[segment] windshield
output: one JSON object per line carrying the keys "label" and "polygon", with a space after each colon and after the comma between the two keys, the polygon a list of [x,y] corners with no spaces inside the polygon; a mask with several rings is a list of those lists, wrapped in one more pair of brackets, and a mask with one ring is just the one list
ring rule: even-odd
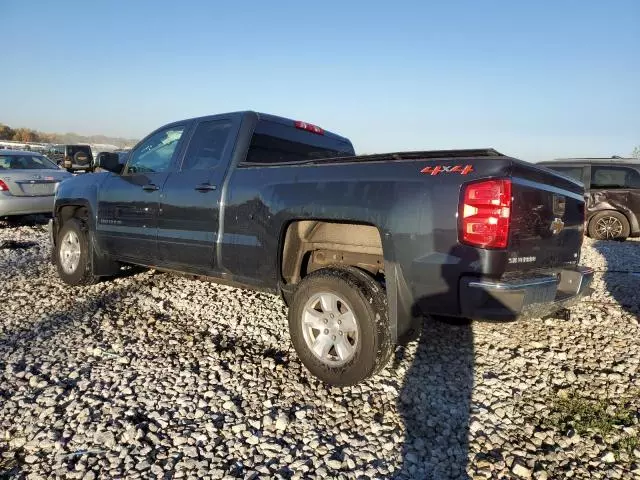
{"label": "windshield", "polygon": [[59,170],[59,167],[45,157],[40,155],[26,154],[22,155],[0,155],[0,170],[35,170],[40,169],[55,170]]}

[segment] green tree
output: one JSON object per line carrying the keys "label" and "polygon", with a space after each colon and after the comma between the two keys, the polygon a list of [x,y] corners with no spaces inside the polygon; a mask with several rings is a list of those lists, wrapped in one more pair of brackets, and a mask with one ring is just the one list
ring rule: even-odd
{"label": "green tree", "polygon": [[633,151],[632,154],[633,157],[639,159],[640,159],[640,146],[636,146]]}

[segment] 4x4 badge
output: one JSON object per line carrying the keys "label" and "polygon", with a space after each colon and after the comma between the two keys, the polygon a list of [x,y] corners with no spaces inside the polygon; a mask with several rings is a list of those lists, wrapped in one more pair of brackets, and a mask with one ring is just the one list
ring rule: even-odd
{"label": "4x4 badge", "polygon": [[473,165],[464,165],[466,166],[458,165],[453,166],[449,165],[438,165],[436,166],[428,166],[422,169],[421,173],[425,174],[429,174],[433,176],[437,175],[440,173],[458,173],[462,175],[466,175],[473,172]]}

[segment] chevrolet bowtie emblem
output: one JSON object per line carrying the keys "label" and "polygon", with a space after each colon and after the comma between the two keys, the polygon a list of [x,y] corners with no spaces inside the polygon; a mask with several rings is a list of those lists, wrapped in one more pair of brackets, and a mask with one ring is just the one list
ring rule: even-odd
{"label": "chevrolet bowtie emblem", "polygon": [[560,233],[564,228],[564,223],[562,219],[556,217],[552,222],[550,228],[551,232],[555,235]]}

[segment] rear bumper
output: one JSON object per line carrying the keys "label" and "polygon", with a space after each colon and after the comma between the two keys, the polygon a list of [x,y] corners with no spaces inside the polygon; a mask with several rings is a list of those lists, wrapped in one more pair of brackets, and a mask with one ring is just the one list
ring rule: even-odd
{"label": "rear bumper", "polygon": [[52,213],[54,202],[54,195],[44,196],[18,196],[3,194],[6,192],[0,192],[0,216],[21,215],[44,213]]}
{"label": "rear bumper", "polygon": [[486,280],[470,277],[462,277],[460,285],[460,305],[462,315],[471,319],[490,320],[514,320],[524,318],[539,318],[575,304],[581,297],[590,294],[593,275],[593,269],[586,267],[575,267],[577,268],[561,270],[558,274],[541,275],[533,277],[525,277],[496,281]]}

